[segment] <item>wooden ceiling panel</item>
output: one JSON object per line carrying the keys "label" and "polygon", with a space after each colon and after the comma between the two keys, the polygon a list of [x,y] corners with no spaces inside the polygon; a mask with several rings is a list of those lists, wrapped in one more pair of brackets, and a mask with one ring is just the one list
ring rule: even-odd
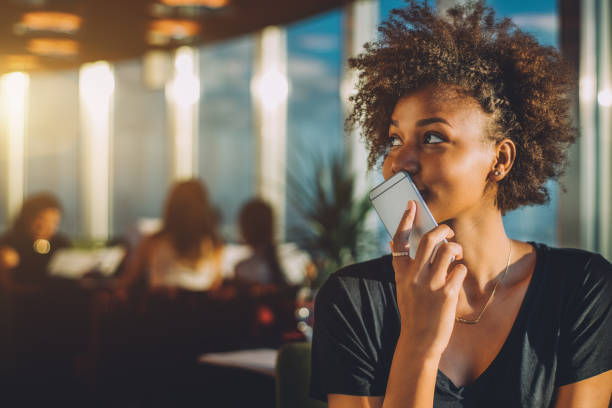
{"label": "wooden ceiling panel", "polygon": [[[190,45],[210,43],[254,32],[268,25],[285,25],[348,4],[353,0],[229,0],[228,6],[220,9],[209,9],[202,7],[171,7],[154,0],[0,0],[0,73],[18,70],[33,71],[72,68],[87,62],[102,60],[114,61],[137,57],[149,50],[160,49],[171,49],[185,44]],[[82,18],[81,28],[74,33],[29,30],[19,24],[24,14],[33,11],[43,11],[72,13]],[[185,20],[199,24],[198,35],[180,39],[181,27],[174,30],[178,37],[169,39],[164,43],[164,37],[149,35],[150,23],[163,18]],[[69,39],[78,42],[78,54],[71,56],[40,55],[28,49],[30,39],[49,38]]]}

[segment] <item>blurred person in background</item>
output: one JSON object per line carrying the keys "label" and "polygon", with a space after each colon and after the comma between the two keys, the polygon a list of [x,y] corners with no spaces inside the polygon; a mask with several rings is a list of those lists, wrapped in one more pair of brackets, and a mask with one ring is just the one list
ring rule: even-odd
{"label": "blurred person in background", "polygon": [[273,209],[268,203],[260,199],[253,199],[245,204],[240,211],[239,218],[240,233],[245,242],[253,251],[252,255],[238,263],[235,268],[235,279],[239,285],[252,285],[275,286],[280,287],[286,285],[286,280],[278,256],[277,247],[274,237],[275,226]]}
{"label": "blurred person in background", "polygon": [[40,193],[30,196],[25,200],[21,209],[12,226],[0,239],[0,283],[4,291],[17,294],[35,293],[41,289],[47,277],[47,266],[53,255],[59,249],[69,247],[70,243],[67,237],[58,231],[62,216],[62,207],[58,199],[50,193]]}
{"label": "blurred person in background", "polygon": [[8,377],[2,385],[7,387],[3,394],[5,399],[23,407],[64,404],[67,400],[80,398],[74,390],[75,380],[72,370],[75,356],[81,349],[83,338],[83,321],[82,306],[87,304],[80,296],[81,292],[69,290],[70,285],[49,277],[48,265],[56,252],[71,245],[69,239],[58,230],[62,217],[62,207],[59,200],[53,194],[44,192],[27,197],[11,228],[0,238],[0,282],[4,296],[2,325],[6,330],[4,342],[8,359],[2,362],[7,368]]}
{"label": "blurred person in background", "polygon": [[253,314],[248,317],[249,325],[247,332],[251,342],[256,346],[265,347],[275,347],[284,341],[285,335],[295,333],[296,322],[294,316],[296,287],[290,285],[284,271],[275,237],[275,218],[273,208],[266,202],[258,198],[248,201],[241,209],[239,215],[239,227],[242,238],[252,251],[252,255],[237,264],[234,270],[234,281],[238,290],[238,296],[250,305],[248,309]]}
{"label": "blurred person in background", "polygon": [[128,263],[125,273],[117,280],[117,294],[121,297],[125,297],[125,291],[141,278],[145,277],[149,291],[174,292],[177,288],[192,291],[204,291],[218,288],[222,281],[221,261],[223,246],[217,228],[217,215],[210,203],[207,191],[200,180],[189,180],[177,183],[173,186],[166,202],[162,227],[160,231],[144,239],[139,245],[133,257]]}

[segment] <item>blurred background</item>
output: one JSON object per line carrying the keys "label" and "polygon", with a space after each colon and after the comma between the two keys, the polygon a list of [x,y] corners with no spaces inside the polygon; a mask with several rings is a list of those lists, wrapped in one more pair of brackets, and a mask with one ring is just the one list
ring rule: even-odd
{"label": "blurred background", "polygon": [[[376,27],[402,0],[312,0],[305,2],[270,0],[1,0],[0,11],[0,229],[10,235],[26,198],[41,192],[51,192],[62,205],[58,230],[69,240],[61,259],[49,256],[61,247],[50,238],[32,238],[26,247],[44,258],[45,280],[36,282],[36,295],[11,292],[17,266],[5,257],[3,342],[4,374],[21,385],[52,384],[50,401],[103,401],[100,390],[114,389],[127,406],[150,406],[145,385],[157,382],[142,373],[143,361],[184,347],[181,342],[149,344],[149,353],[123,367],[121,363],[148,339],[172,335],[167,323],[189,315],[181,327],[192,324],[195,331],[180,337],[202,338],[215,320],[214,332],[227,334],[192,345],[193,355],[264,347],[275,351],[286,342],[308,340],[312,321],[312,299],[320,283],[337,267],[385,253],[387,237],[365,198],[370,188],[382,180],[378,170],[366,171],[366,154],[357,133],[345,134],[343,127],[355,76],[346,70],[346,59],[360,51],[364,43],[376,37]],[[560,48],[579,76],[573,114],[582,135],[572,150],[563,187],[550,183],[550,204],[517,210],[503,217],[511,238],[588,249],[612,258],[612,11],[608,0],[566,0],[514,1],[490,0],[488,4],[545,44]],[[162,284],[186,292],[186,297],[157,292],[147,259],[146,238],[167,230],[164,216],[173,185],[194,178],[204,187],[210,207],[221,259],[222,284]],[[268,204],[273,214],[273,244],[284,275],[282,282],[253,281],[247,290],[236,278],[236,265],[257,253],[257,246],[247,240],[238,220],[246,203],[256,197]],[[46,330],[64,326],[75,332],[54,342],[43,338],[19,351],[22,337],[42,337],[36,332],[18,331],[23,319],[30,325],[53,321]],[[50,382],[51,372],[32,379],[28,374],[44,365],[58,367],[65,365],[63,381]],[[264,406],[274,405],[273,381],[266,377],[256,390]],[[210,374],[192,371],[191,362],[179,369],[199,384]],[[129,391],[117,384],[114,374],[123,370],[127,382],[142,382]],[[136,334],[124,335],[134,321],[150,322]],[[20,297],[25,305],[38,304],[44,310],[20,312]],[[75,301],[52,313],[59,297]],[[22,364],[19,360],[34,349],[42,353]],[[185,404],[196,399],[190,390],[181,389]],[[456,3],[452,0],[438,0],[440,11]],[[170,313],[163,322],[150,320],[162,311]],[[64,356],[56,363],[48,363],[48,355]],[[220,319],[219,309],[235,311]],[[77,309],[82,315],[63,319]],[[154,326],[160,333],[144,336]],[[263,356],[269,364],[277,354]],[[126,320],[118,328],[117,315]]]}

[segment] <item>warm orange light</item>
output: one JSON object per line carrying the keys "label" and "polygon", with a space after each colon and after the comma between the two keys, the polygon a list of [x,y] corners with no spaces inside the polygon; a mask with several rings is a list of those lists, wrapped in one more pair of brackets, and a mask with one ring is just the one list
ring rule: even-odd
{"label": "warm orange light", "polygon": [[220,8],[225,6],[229,4],[229,0],[159,0],[164,4],[175,7],[184,6],[182,7],[189,6],[197,6],[213,8]]}
{"label": "warm orange light", "polygon": [[35,69],[40,68],[39,60],[37,56],[25,54],[13,54],[11,55],[6,55],[0,58],[0,69],[7,71],[27,71]]}
{"label": "warm orange light", "polygon": [[61,12],[30,12],[22,15],[21,26],[27,30],[36,31],[50,31],[68,33],[76,32],[80,28],[82,20],[80,16],[73,14]]}
{"label": "warm orange light", "polygon": [[194,21],[173,19],[162,19],[151,22],[148,34],[148,42],[153,45],[163,46],[168,44],[172,41],[179,41],[189,39],[197,35],[200,30],[200,25]]}
{"label": "warm orange light", "polygon": [[190,37],[192,37],[199,33],[200,29],[199,24],[193,21],[186,20],[164,19],[151,22],[150,31],[172,38],[179,39]]}
{"label": "warm orange light", "polygon": [[30,53],[46,56],[56,56],[60,57],[71,56],[78,54],[79,48],[78,42],[69,39],[51,38],[35,38],[28,41],[27,49]]}

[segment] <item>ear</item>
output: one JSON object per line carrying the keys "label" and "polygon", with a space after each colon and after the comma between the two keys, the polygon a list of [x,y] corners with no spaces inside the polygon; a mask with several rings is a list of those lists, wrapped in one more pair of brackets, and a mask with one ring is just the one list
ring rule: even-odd
{"label": "ear", "polygon": [[493,181],[498,182],[506,177],[513,165],[516,158],[516,146],[512,140],[508,138],[506,138],[495,144],[495,159],[493,163],[490,175],[490,179]]}

